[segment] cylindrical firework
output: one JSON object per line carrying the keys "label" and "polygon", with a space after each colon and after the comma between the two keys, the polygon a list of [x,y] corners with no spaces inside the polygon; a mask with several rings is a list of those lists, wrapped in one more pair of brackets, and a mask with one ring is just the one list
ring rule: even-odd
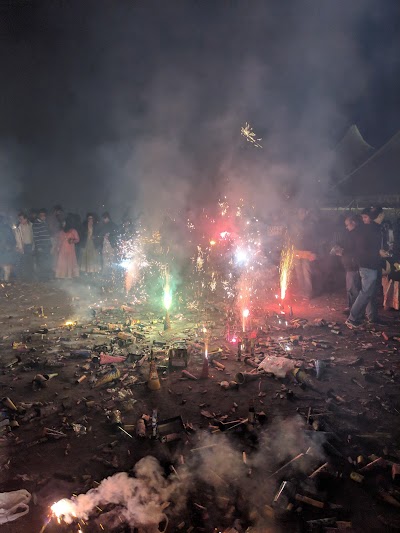
{"label": "cylindrical firework", "polygon": [[147,437],[146,436],[146,428],[144,420],[141,418],[137,420],[136,427],[136,435],[141,438]]}
{"label": "cylindrical firework", "polygon": [[167,309],[165,316],[164,323],[164,329],[165,331],[171,329],[171,324],[169,312]]}
{"label": "cylindrical firework", "polygon": [[111,382],[120,378],[120,373],[119,369],[113,367],[113,368],[95,383],[95,387],[98,387]]}
{"label": "cylindrical firework", "polygon": [[248,373],[240,372],[238,373],[237,373],[235,378],[236,382],[240,385],[242,385],[250,381],[252,381],[256,380],[260,377],[259,374],[255,373]]}
{"label": "cylindrical firework", "polygon": [[221,363],[215,360],[212,360],[212,362],[213,366],[221,370],[225,370],[225,366]]}
{"label": "cylindrical firework", "polygon": [[361,483],[363,482],[364,478],[364,476],[358,473],[353,471],[350,475],[350,479],[351,479],[356,482]]}
{"label": "cylindrical firework", "polygon": [[296,380],[301,383],[313,390],[318,390],[316,384],[314,384],[312,379],[307,375],[305,371],[299,368],[295,368],[292,372]]}
{"label": "cylindrical firework", "polygon": [[58,373],[53,373],[51,374],[44,374],[44,376],[46,379],[47,380],[53,379],[54,377],[58,376]]}
{"label": "cylindrical firework", "polygon": [[122,421],[122,415],[120,410],[116,409],[111,412],[111,416],[110,418],[112,425],[117,426],[121,426],[123,422]]}
{"label": "cylindrical firework", "polygon": [[324,373],[326,366],[325,362],[320,360],[316,360],[315,362],[316,376],[319,381],[322,377]]}
{"label": "cylindrical firework", "polygon": [[13,411],[17,411],[17,408],[13,402],[9,397],[4,397],[2,400],[2,404],[9,409]]}
{"label": "cylindrical firework", "polygon": [[245,353],[250,353],[251,349],[251,343],[250,339],[246,336],[244,339],[244,347]]}
{"label": "cylindrical firework", "polygon": [[177,433],[172,433],[161,437],[161,442],[166,443],[174,441],[181,439],[181,435]]}
{"label": "cylindrical firework", "polygon": [[192,380],[197,380],[197,378],[192,374],[186,370],[182,370],[182,376]]}
{"label": "cylindrical firework", "polygon": [[126,356],[112,356],[108,354],[101,352],[100,355],[99,361],[100,365],[109,364],[120,363],[125,361],[126,360]]}
{"label": "cylindrical firework", "polygon": [[300,494],[296,494],[295,497],[296,500],[307,504],[317,508],[323,509],[325,507],[325,503],[306,496]]}
{"label": "cylindrical firework", "polygon": [[203,359],[203,363],[201,377],[203,379],[205,379],[209,378],[209,364],[208,357],[204,357]]}
{"label": "cylindrical firework", "polygon": [[90,358],[92,353],[91,350],[74,350],[70,352],[70,356],[72,357],[81,358]]}
{"label": "cylindrical firework", "polygon": [[158,375],[156,365],[154,361],[150,361],[150,367],[149,378],[147,384],[149,389],[153,391],[158,390],[162,387],[161,386]]}
{"label": "cylindrical firework", "polygon": [[239,338],[238,342],[237,351],[237,361],[241,361],[242,351],[242,342]]}

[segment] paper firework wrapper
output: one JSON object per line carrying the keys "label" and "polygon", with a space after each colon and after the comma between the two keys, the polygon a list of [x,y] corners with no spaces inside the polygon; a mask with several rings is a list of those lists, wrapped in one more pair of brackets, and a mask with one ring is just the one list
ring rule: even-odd
{"label": "paper firework wrapper", "polygon": [[115,368],[111,370],[96,382],[95,387],[98,387],[110,382],[120,378],[120,373],[119,369]]}
{"label": "paper firework wrapper", "polygon": [[9,397],[4,397],[2,400],[2,404],[9,409],[15,411],[17,411],[17,408],[13,402]]}

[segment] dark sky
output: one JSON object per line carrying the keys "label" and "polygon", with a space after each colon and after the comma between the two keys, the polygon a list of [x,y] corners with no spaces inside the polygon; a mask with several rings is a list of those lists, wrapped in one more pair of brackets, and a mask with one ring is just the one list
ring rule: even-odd
{"label": "dark sky", "polygon": [[[378,147],[400,128],[400,115],[397,102],[400,88],[399,44],[400,10],[399,0],[305,1],[158,0],[135,0],[0,1],[1,30],[0,175],[3,202],[19,207],[60,202],[71,208],[130,207],[159,210],[165,205],[183,206],[195,196],[199,201],[221,189],[221,184],[228,176],[233,190],[241,194],[244,187],[269,197],[284,183],[295,182],[298,189],[308,191],[316,175],[324,177],[330,162],[330,150],[351,123],[356,122],[367,141]],[[262,139],[263,149],[259,151],[240,137],[240,128],[247,120]]]}

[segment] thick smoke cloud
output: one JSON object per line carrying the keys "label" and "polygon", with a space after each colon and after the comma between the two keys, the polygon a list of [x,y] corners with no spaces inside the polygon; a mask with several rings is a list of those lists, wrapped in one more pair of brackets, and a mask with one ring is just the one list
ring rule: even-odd
{"label": "thick smoke cloud", "polygon": [[[70,500],[62,500],[51,509],[58,515],[62,515],[69,524],[76,519],[89,519],[98,509],[110,504],[115,505],[108,511],[100,514],[99,521],[111,529],[122,522],[134,527],[146,527],[150,533],[158,531],[159,522],[182,520],[193,501],[204,504],[205,494],[212,494],[216,497],[210,507],[218,509],[219,522],[222,516],[229,522],[228,513],[233,523],[233,514],[228,511],[228,507],[238,508],[244,512],[261,510],[264,504],[270,504],[280,480],[272,475],[278,464],[286,462],[301,453],[309,453],[315,464],[322,464],[326,460],[322,449],[323,437],[319,443],[305,435],[303,422],[298,417],[285,420],[275,420],[266,432],[261,435],[259,450],[249,455],[245,464],[241,453],[225,435],[214,436],[206,433],[199,436],[195,453],[187,455],[185,464],[177,464],[174,472],[167,478],[164,470],[156,458],[148,455],[135,464],[132,477],[122,471],[103,480],[97,487]],[[294,475],[302,472],[309,473],[311,463],[294,462],[290,472]],[[252,520],[259,524],[262,532],[262,512],[253,516]],[[247,475],[250,467],[251,475]]]}
{"label": "thick smoke cloud", "polygon": [[[72,208],[112,208],[121,213],[130,207],[155,214],[172,204],[176,210],[197,202],[210,203],[228,188],[264,207],[290,195],[307,196],[310,190],[323,194],[331,160],[331,148],[348,123],[351,110],[367,90],[372,74],[364,55],[365,27],[377,18],[370,2],[332,3],[232,3],[117,3],[97,2],[58,4],[47,2],[13,8],[13,24],[4,30],[11,56],[1,58],[6,83],[2,130],[21,140],[23,194],[16,200],[27,205],[62,201]],[[263,149],[256,149],[240,137],[240,127],[248,120],[262,139]],[[12,181],[11,172],[4,171],[1,183]]]}

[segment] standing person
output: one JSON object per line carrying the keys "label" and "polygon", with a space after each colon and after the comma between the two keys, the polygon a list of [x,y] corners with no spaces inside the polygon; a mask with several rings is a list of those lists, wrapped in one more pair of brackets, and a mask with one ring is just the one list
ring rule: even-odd
{"label": "standing person", "polygon": [[[380,235],[380,257],[385,258],[389,256],[391,252],[389,248],[388,236],[385,228],[382,224],[386,215],[381,207],[370,207],[363,210],[362,216],[364,224],[372,226]],[[378,270],[377,280],[374,293],[368,304],[366,311],[367,316],[372,316],[374,323],[377,319],[377,313],[378,305],[383,305],[384,297],[382,279],[382,271],[385,267],[385,262],[382,258]]]}
{"label": "standing person", "polygon": [[100,228],[99,234],[100,242],[100,247],[102,258],[102,269],[103,275],[107,277],[110,276],[115,262],[115,252],[117,228],[116,224],[112,221],[110,216],[108,212],[104,212],[102,216],[102,224]]}
{"label": "standing person", "polygon": [[310,210],[303,208],[299,208],[297,212],[297,217],[295,223],[290,230],[291,238],[295,248],[295,269],[298,287],[306,299],[312,299],[314,295],[313,276],[313,264],[317,257],[315,252],[316,250],[316,235],[315,226],[310,216]]}
{"label": "standing person", "polygon": [[20,257],[18,268],[21,279],[28,281],[32,279],[33,271],[33,252],[34,246],[32,224],[25,213],[21,212],[17,215],[19,221],[14,231],[15,235],[17,251]]}
{"label": "standing person", "polygon": [[341,257],[341,259],[346,275],[347,308],[344,313],[348,314],[359,294],[361,287],[361,282],[359,270],[355,254],[355,231],[360,224],[361,221],[357,215],[348,215],[345,220],[345,225],[346,231],[339,240],[338,245],[333,248],[334,252]]}
{"label": "standing person", "polygon": [[[354,303],[351,308],[346,324],[350,329],[359,327],[366,312],[368,323],[376,323],[378,319],[377,316],[377,310],[376,299],[374,298],[378,276],[378,272],[381,267],[380,247],[381,245],[381,233],[378,225],[374,223],[365,223],[358,226],[354,231],[355,258],[358,264],[361,282],[361,289]],[[370,219],[370,212],[362,214],[363,220],[366,214]]]}
{"label": "standing person", "polygon": [[79,241],[79,236],[76,230],[73,226],[73,221],[72,216],[68,215],[63,228],[58,234],[57,239],[56,248],[55,277],[58,279],[69,279],[79,277],[79,269],[76,256],[75,246]]}
{"label": "standing person", "polygon": [[48,223],[50,234],[53,239],[56,239],[57,236],[62,227],[65,220],[65,215],[63,209],[61,205],[55,205],[48,219]]}
{"label": "standing person", "polygon": [[98,248],[97,221],[97,217],[92,213],[88,213],[82,228],[81,248],[80,265],[81,271],[87,274],[99,273],[100,269],[100,260]]}
{"label": "standing person", "polygon": [[39,210],[37,219],[34,222],[32,226],[34,246],[34,256],[36,260],[36,270],[39,281],[47,281],[53,277],[52,274],[51,255],[52,245],[51,237],[47,223],[47,210],[43,208]]}
{"label": "standing person", "polygon": [[15,262],[15,249],[16,243],[14,235],[12,230],[10,226],[7,222],[6,217],[0,214],[0,267],[2,270],[2,278],[5,282],[9,282],[11,274],[12,268]]}

